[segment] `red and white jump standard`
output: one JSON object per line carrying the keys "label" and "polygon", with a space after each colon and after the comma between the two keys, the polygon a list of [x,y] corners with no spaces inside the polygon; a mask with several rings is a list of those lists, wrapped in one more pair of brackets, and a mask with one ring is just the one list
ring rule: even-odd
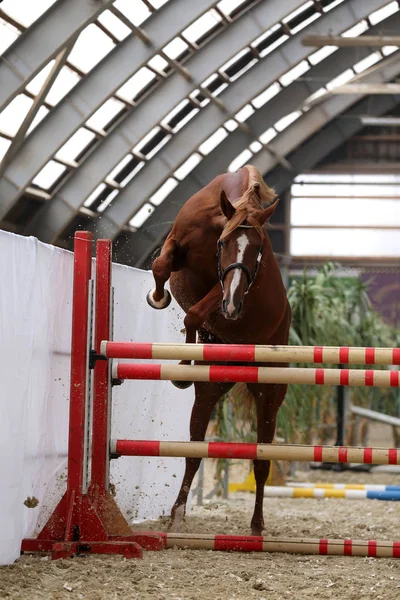
{"label": "red and white jump standard", "polygon": [[[91,272],[92,234],[78,231],[75,235],[69,430],[67,490],[37,538],[23,539],[22,552],[51,551],[53,558],[62,558],[80,553],[121,554],[128,558],[142,556],[142,551],[178,547],[250,552],[292,552],[308,554],[385,557],[400,558],[400,542],[395,541],[288,538],[274,538],[247,536],[174,534],[159,532],[132,533],[109,490],[109,456],[182,456],[274,459],[337,462],[361,462],[373,464],[400,464],[400,449],[300,446],[203,442],[169,442],[138,440],[111,440],[111,400],[112,380],[111,365],[107,358],[159,358],[243,362],[302,362],[354,364],[400,364],[399,349],[377,348],[298,348],[280,347],[176,345],[122,343],[110,341],[112,329],[111,240],[98,240],[96,247],[96,271],[94,347],[92,347],[91,310],[93,303]],[[113,377],[120,379],[188,379],[188,368],[191,380],[206,381],[274,381],[283,376],[279,370],[247,366],[211,367],[204,365],[189,367],[170,365],[136,365],[119,363],[113,366]],[[302,383],[333,385],[399,385],[398,371],[370,371],[323,369],[283,369],[293,383],[301,375]],[[92,452],[90,456],[89,409],[92,408]],[[91,395],[90,369],[94,369],[93,399]],[[89,458],[91,458],[91,478],[89,483],[88,472]]]}

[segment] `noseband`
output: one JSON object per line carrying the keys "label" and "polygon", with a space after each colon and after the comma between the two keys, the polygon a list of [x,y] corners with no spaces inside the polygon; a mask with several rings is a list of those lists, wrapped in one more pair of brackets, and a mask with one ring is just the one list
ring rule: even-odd
{"label": "noseband", "polygon": [[[217,244],[217,263],[218,277],[222,287],[225,279],[225,278],[229,271],[236,269],[241,269],[246,274],[247,280],[247,288],[244,294],[247,294],[254,282],[257,275],[263,252],[264,246],[263,244],[259,247],[255,265],[253,272],[243,263],[237,262],[229,264],[223,271],[221,264],[221,254],[224,243],[220,238]],[[240,228],[253,228],[250,226],[242,225]]]}

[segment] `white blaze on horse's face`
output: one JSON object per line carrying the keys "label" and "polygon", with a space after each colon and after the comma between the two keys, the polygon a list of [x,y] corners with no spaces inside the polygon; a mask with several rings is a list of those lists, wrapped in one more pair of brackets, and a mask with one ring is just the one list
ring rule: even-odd
{"label": "white blaze on horse's face", "polygon": [[[224,315],[228,318],[235,320],[240,316],[243,305],[244,294],[247,283],[246,275],[241,268],[232,269],[231,276],[227,275],[224,287],[224,292],[222,306]],[[237,253],[236,258],[231,262],[238,263],[243,263],[246,249],[249,245],[249,239],[247,234],[243,231],[237,239]],[[245,285],[243,282],[245,279]]]}

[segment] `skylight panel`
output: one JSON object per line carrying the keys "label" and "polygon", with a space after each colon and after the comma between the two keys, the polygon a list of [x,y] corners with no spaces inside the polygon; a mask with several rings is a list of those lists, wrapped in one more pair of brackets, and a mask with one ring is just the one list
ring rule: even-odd
{"label": "skylight panel", "polygon": [[217,5],[218,7],[225,15],[230,16],[231,13],[238,7],[242,4],[243,4],[243,0],[221,0]]}
{"label": "skylight panel", "polygon": [[126,186],[129,181],[134,178],[139,171],[144,167],[146,163],[143,161],[139,162],[138,162],[136,166],[127,174],[125,178],[123,178],[120,182],[120,186],[122,187]]}
{"label": "skylight panel", "polygon": [[251,151],[249,149],[245,149],[228,165],[228,169],[226,169],[230,172],[234,172],[241,168],[244,165],[250,160],[253,155]]}
{"label": "skylight panel", "polygon": [[161,128],[158,126],[154,128],[151,131],[143,137],[137,145],[133,148],[133,152],[136,153],[141,153],[141,149],[149,142],[159,133],[161,132]]}
{"label": "skylight panel", "polygon": [[1,7],[2,10],[16,21],[25,27],[28,27],[40,17],[56,0],[36,0],[33,2],[19,2],[15,0],[4,0]]}
{"label": "skylight panel", "polygon": [[112,119],[124,108],[125,104],[122,102],[114,98],[109,98],[86,122],[88,126],[98,130],[103,130]]}
{"label": "skylight panel", "polygon": [[16,28],[7,22],[0,18],[0,55],[4,53],[7,48],[17,39],[20,34],[17,28]]}
{"label": "skylight panel", "polygon": [[30,81],[26,87],[27,91],[35,95],[37,95],[41,90],[45,82],[47,77],[48,77],[55,62],[56,61],[52,60]]}
{"label": "skylight panel", "polygon": [[290,113],[276,122],[274,126],[277,131],[281,132],[285,129],[302,115],[302,111],[295,111],[291,113]]}
{"label": "skylight panel", "polygon": [[181,165],[174,173],[174,175],[177,179],[182,180],[200,163],[202,159],[201,155],[195,152],[183,163]]}
{"label": "skylight panel", "polygon": [[175,133],[181,129],[188,122],[199,112],[199,108],[198,108],[191,102],[187,99],[183,99],[160,123],[164,126],[170,127],[173,132]]}
{"label": "skylight panel", "polygon": [[368,24],[366,20],[363,20],[358,23],[349,29],[342,33],[342,37],[357,37],[369,29],[369,28]]}
{"label": "skylight panel", "polygon": [[98,21],[113,35],[120,41],[126,38],[132,31],[126,24],[121,21],[117,16],[107,9],[101,13],[98,17]]}
{"label": "skylight panel", "polygon": [[391,199],[353,198],[293,198],[291,204],[291,225],[296,226],[333,226],[385,226],[400,226],[400,202]]}
{"label": "skylight panel", "polygon": [[255,111],[251,104],[247,104],[246,106],[241,109],[238,113],[236,113],[235,117],[239,122],[243,122],[247,120]]}
{"label": "skylight panel", "polygon": [[183,100],[177,105],[161,120],[161,124],[165,126],[169,124],[169,122],[184,108],[191,102],[186,98]]}
{"label": "skylight panel", "polygon": [[123,158],[111,172],[107,175],[106,180],[111,180],[111,181],[115,180],[115,176],[132,160],[132,154],[129,153]]}
{"label": "skylight panel", "polygon": [[159,206],[178,184],[177,180],[171,177],[166,180],[164,184],[162,184],[155,194],[152,195],[149,199],[152,204]]}
{"label": "skylight panel", "polygon": [[203,107],[207,105],[210,101],[210,99],[209,98],[205,96],[204,92],[197,88],[198,89],[192,90],[194,91],[189,94],[189,98],[195,102],[201,107]]}
{"label": "skylight panel", "polygon": [[27,131],[27,135],[40,123],[49,112],[49,109],[42,105],[39,109],[34,118]]}
{"label": "skylight panel", "polygon": [[221,22],[222,18],[213,8],[204,14],[182,32],[182,34],[186,39],[192,43],[195,43],[217,25]]}
{"label": "skylight panel", "polygon": [[169,43],[163,48],[164,53],[170,58],[174,60],[179,58],[189,47],[187,43],[183,41],[179,36]]}
{"label": "skylight panel", "polygon": [[0,137],[0,161],[3,159],[8,149],[11,144],[11,140],[9,140],[1,136]]}
{"label": "skylight panel", "polygon": [[230,119],[224,123],[224,127],[230,132],[232,132],[237,129],[239,125],[238,124],[234,119]]}
{"label": "skylight panel", "polygon": [[249,47],[243,49],[227,62],[220,68],[220,71],[225,73],[229,78],[231,82],[235,81],[237,79],[253,66],[257,62],[258,58],[254,57]]}
{"label": "skylight panel", "polygon": [[260,94],[254,98],[253,97],[252,103],[256,109],[258,109],[269,101],[278,94],[282,90],[281,85],[277,82],[275,82]]}
{"label": "skylight panel", "polygon": [[101,192],[103,192],[106,187],[106,183],[100,183],[96,188],[87,198],[84,202],[83,205],[86,207],[91,207],[91,206],[95,201],[97,199]]}
{"label": "skylight panel", "polygon": [[139,95],[139,94],[148,84],[156,79],[156,75],[146,67],[142,67],[124,84],[119,88],[116,94],[122,98],[130,102],[133,99]]}
{"label": "skylight panel", "polygon": [[[289,26],[292,34],[296,33],[302,29],[321,16],[316,10],[315,6],[312,0],[310,0],[294,11],[289,15],[283,19],[283,22]],[[291,22],[299,23],[295,25]]]}
{"label": "skylight panel", "polygon": [[111,203],[114,198],[119,194],[119,189],[115,189],[110,192],[110,193],[101,203],[97,208],[97,212],[98,212],[102,213]]}
{"label": "skylight panel", "polygon": [[33,100],[24,94],[20,94],[13,99],[6,107],[0,114],[0,134],[3,133],[10,136],[15,136],[19,128],[26,116],[33,103]]}
{"label": "skylight panel", "polygon": [[46,97],[46,102],[54,106],[80,81],[80,76],[74,71],[65,65],[61,70],[50,90]]}
{"label": "skylight panel", "polygon": [[397,46],[385,46],[381,48],[381,51],[384,56],[387,56],[398,50],[400,48]]}
{"label": "skylight panel", "polygon": [[89,72],[93,67],[101,61],[115,46],[114,42],[98,27],[92,23],[85,28],[79,36],[68,57],[68,62],[75,66],[85,73]]}
{"label": "skylight panel", "polygon": [[[400,250],[400,238],[398,231],[384,230],[366,230],[354,228],[348,229],[331,229],[317,228],[310,230],[306,228],[302,229],[295,228],[291,230],[290,243],[290,253],[294,256],[325,256],[329,257],[336,256],[384,256],[398,257]],[[337,243],[340,238],[340,244]]]}
{"label": "skylight panel", "polygon": [[255,154],[259,152],[263,147],[261,143],[260,142],[256,140],[250,144],[249,149]]}
{"label": "skylight panel", "polygon": [[51,160],[45,166],[36,176],[33,180],[32,183],[43,189],[48,190],[66,170],[65,166],[55,161]]}
{"label": "skylight panel", "polygon": [[328,93],[327,90],[323,87],[321,87],[312,94],[306,99],[304,103],[305,105],[305,109],[308,109],[310,104],[314,103],[317,99],[322,97]]}
{"label": "skylight panel", "polygon": [[354,78],[354,73],[352,69],[348,69],[336,77],[326,84],[326,89],[331,90],[350,81],[350,80]]}
{"label": "skylight panel", "polygon": [[168,63],[164,58],[157,54],[148,61],[148,66],[157,71],[161,73],[164,73],[168,66]]}
{"label": "skylight panel", "polygon": [[215,148],[228,136],[228,132],[222,127],[215,132],[204,142],[199,146],[199,151],[204,155],[208,155]]}
{"label": "skylight panel", "polygon": [[151,12],[147,6],[140,0],[116,0],[113,5],[120,11],[131,21],[134,26],[140,26],[151,14]]}
{"label": "skylight panel", "polygon": [[91,132],[83,127],[79,128],[70,138],[58,151],[55,156],[61,160],[69,161],[73,161],[85,148],[95,137],[95,134]]}
{"label": "skylight panel", "polygon": [[394,1],[381,8],[373,12],[369,15],[369,19],[372,26],[375,25],[385,19],[399,10],[398,2]]}
{"label": "skylight panel", "polygon": [[374,52],[369,55],[357,63],[353,66],[354,71],[358,74],[366,70],[370,67],[378,62],[382,59],[382,56],[380,52]]}
{"label": "skylight panel", "polygon": [[285,87],[292,83],[292,82],[297,80],[302,75],[310,69],[310,66],[306,60],[303,60],[294,67],[288,71],[282,76],[281,76],[279,80],[281,84]]}
{"label": "skylight panel", "polygon": [[290,37],[290,36],[283,32],[282,26],[278,23],[272,27],[251,43],[251,47],[255,48],[259,53],[259,57],[262,58],[269,54],[283,43]]}
{"label": "skylight panel", "polygon": [[270,141],[276,137],[277,133],[275,129],[271,127],[267,129],[264,133],[262,133],[259,137],[260,142],[264,145],[267,145]]}
{"label": "skylight panel", "polygon": [[171,0],[151,0],[151,2],[152,6],[156,9],[158,9]]}
{"label": "skylight panel", "polygon": [[152,158],[169,140],[172,136],[168,134],[158,126],[150,131],[133,149],[133,152],[140,153],[148,159]]}
{"label": "skylight panel", "polygon": [[290,21],[303,12],[311,6],[313,5],[313,0],[309,0],[303,4],[298,8],[293,11],[288,15],[281,20],[285,23],[286,23]]}
{"label": "skylight panel", "polygon": [[131,220],[130,218],[129,225],[132,227],[137,228],[141,227],[154,211],[156,208],[149,203],[145,203],[139,210]]}
{"label": "skylight panel", "polygon": [[323,6],[323,10],[326,14],[328,12],[346,0],[334,0],[329,2],[323,1],[322,2]]}
{"label": "skylight panel", "polygon": [[308,56],[308,59],[310,63],[314,66],[316,65],[329,56],[335,52],[338,48],[338,46],[325,46]]}

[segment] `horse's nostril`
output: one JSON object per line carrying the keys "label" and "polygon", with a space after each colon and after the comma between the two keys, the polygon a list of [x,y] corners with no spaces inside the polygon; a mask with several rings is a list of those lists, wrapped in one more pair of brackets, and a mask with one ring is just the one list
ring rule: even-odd
{"label": "horse's nostril", "polygon": [[227,308],[227,300],[225,299],[223,299],[222,304],[222,309],[224,313],[226,312]]}

